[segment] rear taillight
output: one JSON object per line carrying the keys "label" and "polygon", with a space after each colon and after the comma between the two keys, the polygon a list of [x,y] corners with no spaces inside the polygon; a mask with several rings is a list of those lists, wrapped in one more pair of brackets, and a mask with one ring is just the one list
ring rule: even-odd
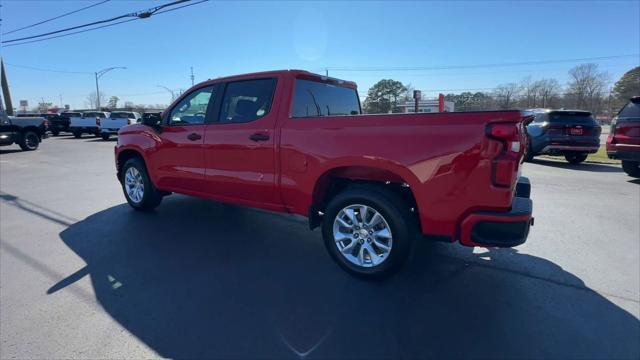
{"label": "rear taillight", "polygon": [[510,187],[515,183],[520,159],[523,153],[524,148],[521,143],[521,135],[518,123],[494,123],[487,126],[487,136],[492,139],[502,142],[503,148],[499,155],[494,158],[492,164],[493,171],[492,176],[493,185],[501,187]]}
{"label": "rear taillight", "polygon": [[101,121],[100,117],[96,117],[96,125],[100,126],[101,125]]}
{"label": "rear taillight", "polygon": [[545,122],[541,127],[549,134],[553,135],[554,134],[559,135],[563,134],[565,130],[565,126],[563,125],[559,125],[551,124],[547,122]]}

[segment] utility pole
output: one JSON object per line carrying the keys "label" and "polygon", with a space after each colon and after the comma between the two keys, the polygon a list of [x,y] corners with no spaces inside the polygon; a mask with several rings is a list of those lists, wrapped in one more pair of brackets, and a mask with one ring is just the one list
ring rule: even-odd
{"label": "utility pole", "polygon": [[6,109],[6,114],[12,117],[13,113],[13,108],[7,79],[6,72],[4,64],[3,59],[0,59],[0,85],[2,89],[3,97],[5,101]]}
{"label": "utility pole", "polygon": [[193,66],[191,66],[191,75],[190,77],[192,86],[194,86],[194,77]]}
{"label": "utility pole", "polygon": [[96,89],[96,107],[97,111],[100,111],[100,96],[98,79],[106,73],[112,70],[117,69],[128,69],[125,67],[112,67],[110,68],[106,68],[102,70],[98,71],[94,73],[95,77]]}

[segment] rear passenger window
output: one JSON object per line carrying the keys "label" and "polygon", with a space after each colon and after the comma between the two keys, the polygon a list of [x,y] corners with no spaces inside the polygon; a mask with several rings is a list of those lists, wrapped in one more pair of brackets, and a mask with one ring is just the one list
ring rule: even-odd
{"label": "rear passenger window", "polygon": [[292,109],[292,117],[299,118],[325,116],[348,115],[356,115],[360,114],[360,106],[356,89],[337,86],[330,84],[300,79],[295,82],[295,92]]}
{"label": "rear passenger window", "polygon": [[253,121],[265,116],[269,113],[276,83],[275,79],[258,79],[234,82],[231,82],[227,84],[220,112],[219,123],[243,123]]}

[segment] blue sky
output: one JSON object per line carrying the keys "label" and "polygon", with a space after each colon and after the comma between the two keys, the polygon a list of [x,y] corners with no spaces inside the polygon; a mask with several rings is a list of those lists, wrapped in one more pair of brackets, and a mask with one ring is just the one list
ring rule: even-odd
{"label": "blue sky", "polygon": [[[262,70],[296,68],[319,72],[328,67],[419,67],[468,65],[583,58],[635,54],[631,57],[595,61],[616,80],[626,71],[640,63],[640,1],[498,2],[463,1],[453,2],[312,2],[227,2],[211,1],[146,19],[81,34],[25,45],[0,48],[5,63],[56,70],[90,72],[113,66],[126,66],[128,70],[113,70],[100,80],[101,89],[107,96],[116,95],[123,101],[139,103],[168,103],[171,95],[156,85],[177,89],[190,87],[190,66],[194,67],[196,82],[215,77]],[[357,81],[361,95],[380,78],[393,78],[423,90],[492,88],[502,83],[516,82],[529,75],[534,79],[554,77],[565,85],[568,70],[581,62],[473,69],[357,72],[353,71],[330,71],[331,76]],[[45,72],[7,65],[13,100],[26,99],[34,106],[42,98],[55,104],[62,102],[78,108],[86,106],[86,96],[95,89],[93,75]],[[2,0],[2,33],[98,2],[94,1],[19,1]],[[112,1],[30,29],[3,36],[3,40],[32,35],[156,6],[171,1]],[[438,91],[430,91],[426,94],[433,97]]]}

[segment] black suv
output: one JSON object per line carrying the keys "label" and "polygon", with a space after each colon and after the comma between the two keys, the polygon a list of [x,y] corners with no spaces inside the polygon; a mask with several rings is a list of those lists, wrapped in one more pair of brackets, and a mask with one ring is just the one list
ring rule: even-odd
{"label": "black suv", "polygon": [[525,159],[529,162],[535,155],[563,155],[569,163],[578,164],[586,160],[588,154],[597,152],[600,145],[601,128],[590,112],[577,110],[530,110],[535,116],[534,120],[527,126],[528,146]]}

